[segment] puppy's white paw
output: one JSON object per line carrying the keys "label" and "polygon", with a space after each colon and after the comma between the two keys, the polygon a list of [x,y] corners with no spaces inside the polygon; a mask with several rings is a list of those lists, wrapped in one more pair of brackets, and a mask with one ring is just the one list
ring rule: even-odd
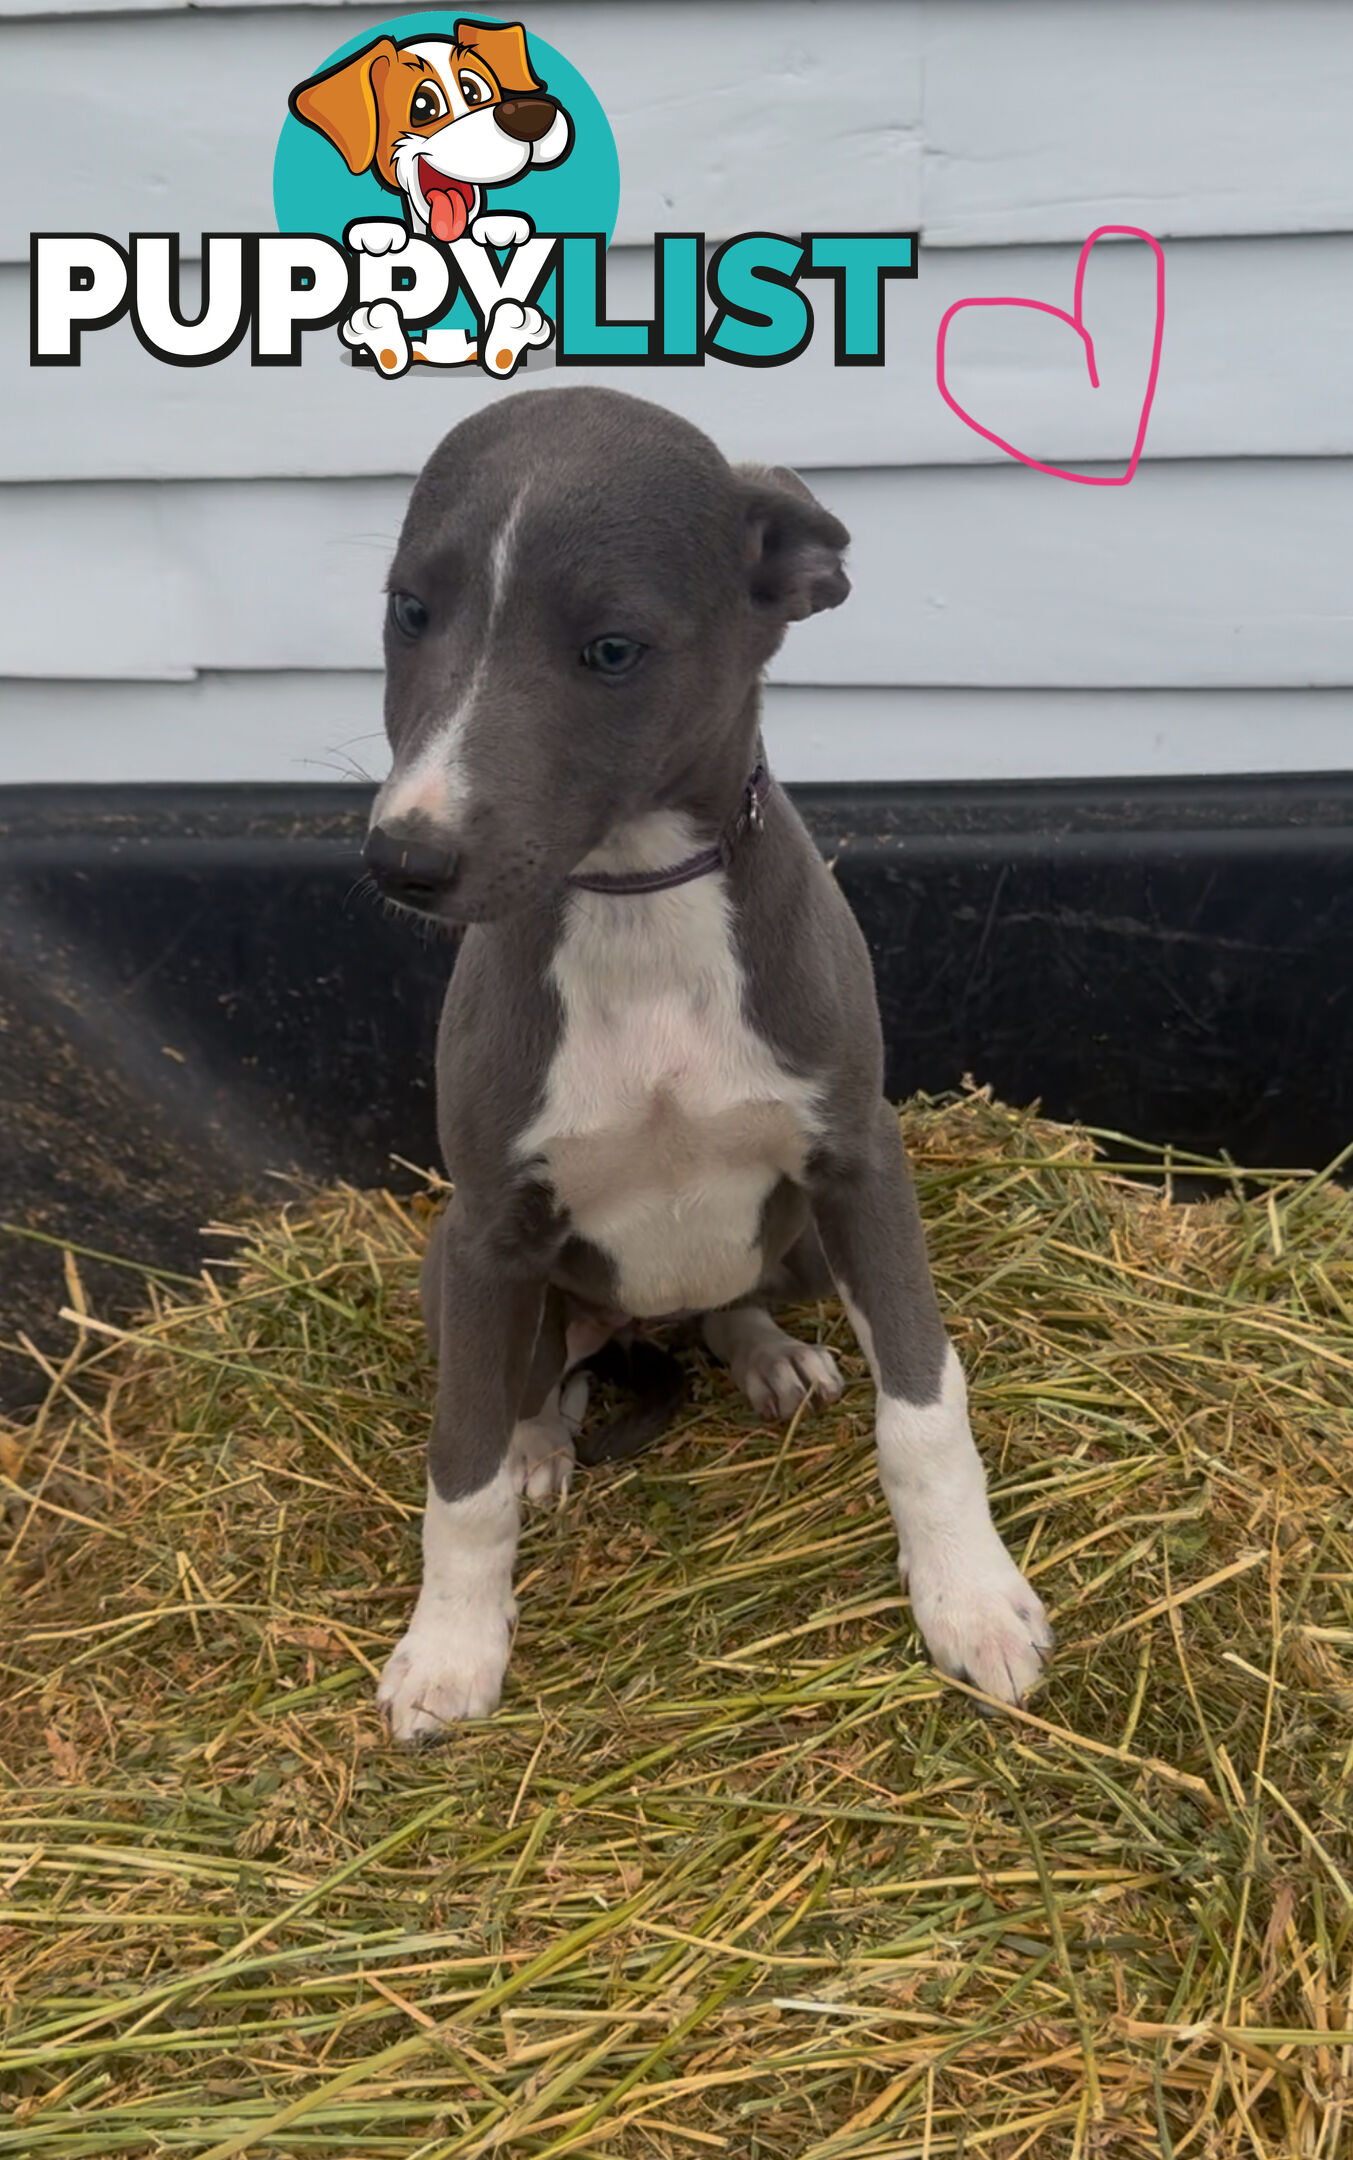
{"label": "puppy's white paw", "polygon": [[501,212],[482,215],[473,221],[469,229],[469,237],[478,245],[503,249],[523,243],[532,236],[534,229],[532,221],[528,217],[516,213]]}
{"label": "puppy's white paw", "polygon": [[516,1489],[536,1501],[568,1491],[576,1465],[574,1439],[586,1409],[591,1377],[581,1372],[552,1393],[536,1418],[517,1421],[508,1454],[508,1470]]}
{"label": "puppy's white paw", "polygon": [[834,1358],[828,1351],[784,1337],[779,1344],[760,1344],[734,1366],[735,1376],[759,1415],[767,1419],[790,1419],[809,1391],[820,1405],[835,1402],[843,1392],[843,1383]]}
{"label": "puppy's white paw", "polygon": [[757,1413],[765,1419],[790,1419],[810,1392],[820,1404],[835,1402],[843,1391],[843,1383],[832,1353],[813,1345],[800,1343],[786,1333],[762,1306],[745,1305],[711,1311],[704,1316],[703,1332],[706,1343],[728,1365],[734,1379]]}
{"label": "puppy's white paw", "polygon": [[900,1566],[917,1622],[933,1662],[942,1671],[1002,1701],[1017,1705],[1039,1680],[1054,1639],[1040,1599],[1019,1572],[993,1529],[973,1549],[963,1540],[912,1541],[910,1553],[900,1556]]}
{"label": "puppy's white paw", "polygon": [[547,345],[554,336],[554,326],[538,307],[503,298],[493,309],[480,347],[482,363],[489,373],[506,378],[515,372],[528,348]]}
{"label": "puppy's white paw", "polygon": [[410,237],[409,229],[400,221],[387,219],[354,220],[345,231],[345,243],[352,251],[377,256],[400,251],[405,247]]}
{"label": "puppy's white paw", "polygon": [[430,1479],[423,1523],[424,1578],[410,1626],[388,1662],[378,1688],[378,1701],[397,1739],[411,1741],[434,1738],[460,1719],[489,1716],[499,1700],[517,1613],[512,1587],[512,1570],[518,1533],[519,1501],[505,1462],[488,1484],[460,1500],[443,1500]]}
{"label": "puppy's white paw", "polygon": [[342,324],[341,333],[344,341],[355,348],[368,350],[382,374],[392,377],[402,374],[410,364],[410,348],[401,313],[392,301],[385,300],[357,306]]}
{"label": "puppy's white paw", "polygon": [[532,1500],[541,1500],[566,1492],[570,1487],[576,1463],[576,1455],[572,1436],[560,1422],[542,1419],[520,1421],[515,1428],[508,1458],[509,1470],[519,1491]]}
{"label": "puppy's white paw", "polygon": [[377,1701],[396,1739],[407,1743],[442,1738],[457,1721],[490,1716],[499,1703],[510,1650],[515,1606],[509,1611],[416,1614],[410,1628],[389,1659],[378,1688]]}

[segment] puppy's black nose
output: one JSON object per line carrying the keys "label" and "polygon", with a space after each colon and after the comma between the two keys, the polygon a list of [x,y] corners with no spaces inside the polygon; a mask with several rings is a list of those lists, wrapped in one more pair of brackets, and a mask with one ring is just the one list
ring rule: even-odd
{"label": "puppy's black nose", "polygon": [[513,139],[522,142],[534,142],[547,134],[554,121],[557,108],[552,101],[538,98],[518,98],[499,103],[495,116],[498,126]]}
{"label": "puppy's black nose", "polygon": [[383,894],[411,908],[429,910],[454,886],[458,872],[458,858],[452,849],[421,839],[416,839],[377,826],[368,834],[363,850],[363,864]]}

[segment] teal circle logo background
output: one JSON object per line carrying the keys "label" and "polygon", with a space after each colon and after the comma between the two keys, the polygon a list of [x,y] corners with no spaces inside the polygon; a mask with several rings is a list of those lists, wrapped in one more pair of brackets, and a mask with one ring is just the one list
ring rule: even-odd
{"label": "teal circle logo background", "polygon": [[[583,77],[560,52],[526,28],[532,68],[573,120],[574,138],[567,158],[555,168],[528,170],[515,181],[487,189],[483,211],[517,211],[529,217],[540,233],[603,232],[609,244],[619,209],[619,163],[614,138],[602,106]],[[352,175],[335,147],[288,111],[278,140],[273,173],[274,208],[279,231],[321,233],[339,241],[353,219],[403,217],[403,197],[383,187],[372,173]],[[458,11],[401,15],[352,37],[316,63],[309,73],[318,74],[387,35],[398,43],[418,36],[450,39],[456,22],[468,19]],[[442,322],[472,328],[476,317],[462,294]],[[546,313],[553,315],[553,274],[539,300]],[[474,17],[476,23],[518,19]]]}

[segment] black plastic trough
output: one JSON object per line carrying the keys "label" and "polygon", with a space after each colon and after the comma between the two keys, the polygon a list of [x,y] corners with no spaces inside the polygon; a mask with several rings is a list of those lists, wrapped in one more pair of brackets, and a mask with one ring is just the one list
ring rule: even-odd
{"label": "black plastic trough", "polygon": [[[358,848],[370,798],[364,787],[0,788],[0,1215],[32,1235],[0,1237],[0,1334],[63,1345],[61,1243],[175,1270],[199,1264],[201,1223],[271,1189],[271,1170],[368,1183],[399,1180],[390,1156],[435,1162],[431,1055],[436,1012],[455,948],[388,917],[359,887]],[[1051,1113],[1257,1164],[1322,1164],[1353,1138],[1353,775],[1303,778],[970,786],[803,787],[795,795],[863,924],[875,958],[895,1093],[952,1088],[969,1072],[1017,1102],[1039,1097]],[[105,1313],[127,1309],[141,1288],[128,1271],[82,1259],[82,1275]],[[0,1359],[0,1389],[13,1401],[33,1393],[37,1368],[12,1352]]]}

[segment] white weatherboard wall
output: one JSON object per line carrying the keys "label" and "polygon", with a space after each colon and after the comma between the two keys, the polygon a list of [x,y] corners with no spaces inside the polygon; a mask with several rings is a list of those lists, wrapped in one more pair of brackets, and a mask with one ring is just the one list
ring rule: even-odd
{"label": "white weatherboard wall", "polygon": [[[767,737],[780,774],[799,779],[985,778],[1353,769],[1353,3],[1332,0],[526,0],[520,19],[582,68],[611,116],[624,190],[609,283],[613,313],[649,312],[654,230],[920,228],[920,277],[888,290],[886,368],[835,370],[824,284],[814,346],[782,370],[556,371],[535,361],[517,387],[594,380],[660,398],[708,429],[731,455],[797,465],[854,530],[854,595],[844,610],[793,631],[772,670]],[[181,230],[190,257],[201,229],[269,229],[271,160],[288,90],[342,41],[402,9],[118,0],[0,0],[0,80],[10,87],[0,173],[0,781],[316,779],[380,771],[379,588],[412,476],[446,427],[500,390],[477,375],[387,383],[344,367],[329,336],[310,341],[301,370],[169,369],[147,359],[125,324],[88,338],[78,371],[28,368],[27,236],[32,229]],[[1069,308],[1080,242],[1101,223],[1142,224],[1166,245],[1166,341],[1145,458],[1128,489],[1085,488],[1020,467],[961,424],[940,399],[933,374],[936,327],[956,298],[1017,295]],[[950,386],[988,425],[1041,460],[1111,474],[1125,463],[1149,355],[1152,260],[1142,245],[1102,245],[1090,261],[1085,297],[1104,382],[1092,392],[1071,330],[1031,311],[967,311],[950,333]],[[60,155],[53,155],[47,85],[61,86]]]}

